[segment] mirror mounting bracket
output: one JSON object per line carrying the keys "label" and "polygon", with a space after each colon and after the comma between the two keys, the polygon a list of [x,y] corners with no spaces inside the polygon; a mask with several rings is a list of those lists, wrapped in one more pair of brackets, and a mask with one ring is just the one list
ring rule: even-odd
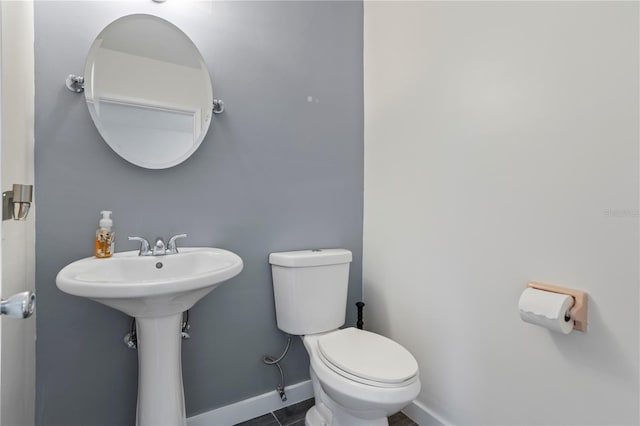
{"label": "mirror mounting bracket", "polygon": [[222,100],[218,99],[214,99],[213,101],[213,105],[212,112],[215,114],[220,114],[224,112],[225,106],[224,108],[224,103]]}
{"label": "mirror mounting bracket", "polygon": [[[75,75],[73,74],[69,74],[66,79],[65,82],[67,89],[75,93],[84,93],[84,77]],[[219,99],[213,99],[212,112],[215,114],[219,114],[223,113],[225,109],[224,102]]]}
{"label": "mirror mounting bracket", "polygon": [[80,93],[84,92],[84,77],[80,76],[77,76],[73,74],[69,74],[66,79],[65,82],[66,87],[71,91],[76,93]]}

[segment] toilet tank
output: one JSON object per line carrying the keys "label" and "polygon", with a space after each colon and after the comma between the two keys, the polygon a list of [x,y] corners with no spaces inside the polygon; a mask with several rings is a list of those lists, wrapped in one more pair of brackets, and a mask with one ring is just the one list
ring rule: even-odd
{"label": "toilet tank", "polygon": [[349,270],[352,254],[348,249],[322,249],[271,253],[268,260],[272,266],[272,273],[277,321],[278,328],[290,335],[306,335],[330,331],[338,328],[344,324],[345,320]]}

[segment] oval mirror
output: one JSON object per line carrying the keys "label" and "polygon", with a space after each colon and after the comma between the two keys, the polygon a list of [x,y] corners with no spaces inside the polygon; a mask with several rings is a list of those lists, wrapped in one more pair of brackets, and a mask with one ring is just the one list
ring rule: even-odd
{"label": "oval mirror", "polygon": [[100,134],[111,148],[124,159],[138,166],[151,169],[169,168],[182,162],[195,152],[206,135],[212,116],[213,98],[211,80],[202,56],[189,37],[173,24],[156,16],[137,14],[119,18],[107,26],[97,37],[90,49],[84,73],[86,102],[93,120]]}

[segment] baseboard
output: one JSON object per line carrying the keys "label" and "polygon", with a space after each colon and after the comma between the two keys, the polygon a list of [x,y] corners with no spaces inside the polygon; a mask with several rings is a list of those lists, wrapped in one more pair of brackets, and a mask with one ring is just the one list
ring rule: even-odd
{"label": "baseboard", "polygon": [[440,416],[435,413],[420,402],[415,400],[402,410],[405,415],[421,426],[440,426],[451,425],[451,423],[446,421]]}
{"label": "baseboard", "polygon": [[286,387],[287,402],[282,402],[277,392],[273,391],[244,400],[213,410],[187,418],[187,426],[229,426],[252,419],[313,397],[312,381],[308,380]]}
{"label": "baseboard", "polygon": [[[187,418],[187,426],[231,426],[252,419],[313,397],[312,381],[308,380],[286,387],[287,401],[283,403],[276,391],[269,392],[191,417]],[[418,401],[414,401],[401,411],[408,417],[421,426],[445,426],[451,424]]]}

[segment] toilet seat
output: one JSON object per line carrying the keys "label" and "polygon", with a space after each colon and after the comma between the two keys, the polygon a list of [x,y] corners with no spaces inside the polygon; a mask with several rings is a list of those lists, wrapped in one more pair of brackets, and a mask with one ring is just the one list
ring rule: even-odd
{"label": "toilet seat", "polygon": [[323,363],[337,374],[356,382],[372,386],[390,388],[404,387],[416,381],[418,376],[418,366],[414,357],[403,347],[392,340],[377,334],[353,328],[348,328],[329,333],[319,338],[317,343],[319,356]]}

